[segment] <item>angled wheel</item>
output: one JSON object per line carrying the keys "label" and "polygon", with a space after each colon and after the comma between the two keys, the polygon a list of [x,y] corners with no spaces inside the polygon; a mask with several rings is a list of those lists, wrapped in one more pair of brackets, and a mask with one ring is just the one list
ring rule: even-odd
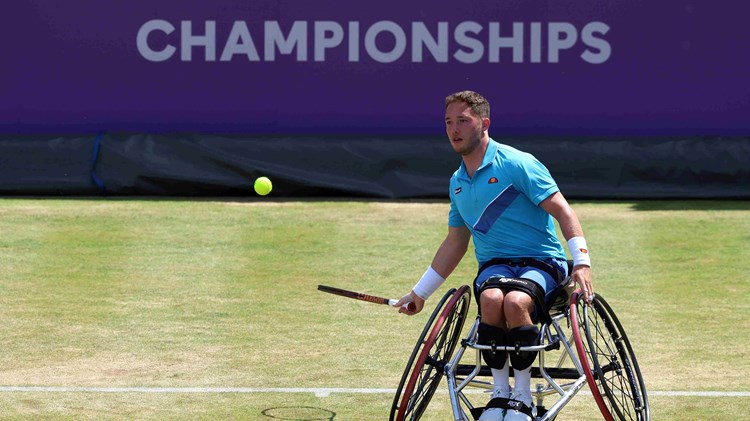
{"label": "angled wheel", "polygon": [[572,295],[570,301],[570,315],[576,348],[590,388],[600,410],[606,420],[619,420],[650,421],[649,405],[644,382],[632,347],[622,326],[609,305],[601,296],[595,295],[591,305],[586,305],[579,289]]}
{"label": "angled wheel", "polygon": [[450,359],[459,340],[470,302],[470,288],[465,285],[457,289],[452,289],[446,293],[433,312],[423,330],[410,357],[393,401],[390,417],[390,421],[419,420],[426,409],[444,373],[444,366]]}

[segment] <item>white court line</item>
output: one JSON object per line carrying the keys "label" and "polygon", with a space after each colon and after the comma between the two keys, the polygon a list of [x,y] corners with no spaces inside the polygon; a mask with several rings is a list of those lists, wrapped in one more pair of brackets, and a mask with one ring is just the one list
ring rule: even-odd
{"label": "white court line", "polygon": [[[353,388],[261,388],[239,387],[86,387],[42,386],[0,386],[0,392],[35,392],[58,393],[151,393],[155,394],[162,393],[202,393],[206,394],[213,393],[238,393],[243,394],[266,393],[311,393],[318,397],[327,397],[333,394],[394,394],[397,389]],[[648,396],[687,397],[750,397],[750,391],[648,391]],[[480,390],[467,391],[463,393],[487,393]]]}

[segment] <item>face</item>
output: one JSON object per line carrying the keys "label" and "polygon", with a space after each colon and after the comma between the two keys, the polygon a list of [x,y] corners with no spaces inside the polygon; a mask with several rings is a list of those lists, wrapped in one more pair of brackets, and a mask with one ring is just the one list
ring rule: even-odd
{"label": "face", "polygon": [[487,129],[489,124],[489,119],[482,119],[475,115],[467,104],[462,102],[455,102],[448,105],[446,109],[445,116],[446,132],[455,151],[462,155],[469,155],[479,147]]}

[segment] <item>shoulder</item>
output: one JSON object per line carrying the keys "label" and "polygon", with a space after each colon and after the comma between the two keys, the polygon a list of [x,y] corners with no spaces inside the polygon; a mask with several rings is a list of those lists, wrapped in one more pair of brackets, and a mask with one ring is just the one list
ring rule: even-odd
{"label": "shoulder", "polygon": [[536,158],[532,154],[520,150],[508,145],[498,143],[497,150],[497,157],[504,160],[512,162],[517,162],[522,163],[532,161],[536,161]]}
{"label": "shoulder", "polygon": [[532,154],[512,147],[511,146],[499,144],[497,155],[495,159],[496,164],[513,173],[534,173],[547,171],[545,166]]}

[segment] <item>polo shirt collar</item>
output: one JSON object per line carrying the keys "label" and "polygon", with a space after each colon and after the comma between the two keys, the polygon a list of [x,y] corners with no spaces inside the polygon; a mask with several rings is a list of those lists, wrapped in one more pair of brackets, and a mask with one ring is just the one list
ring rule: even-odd
{"label": "polo shirt collar", "polygon": [[484,156],[483,161],[478,170],[479,170],[493,163],[498,147],[498,143],[491,138],[489,138],[488,146]]}
{"label": "polo shirt collar", "polygon": [[[487,166],[491,165],[495,157],[498,147],[498,143],[491,138],[490,137],[488,144],[482,163],[477,170],[478,171]],[[462,159],[459,170],[461,176],[468,179],[469,178],[464,163]]]}

